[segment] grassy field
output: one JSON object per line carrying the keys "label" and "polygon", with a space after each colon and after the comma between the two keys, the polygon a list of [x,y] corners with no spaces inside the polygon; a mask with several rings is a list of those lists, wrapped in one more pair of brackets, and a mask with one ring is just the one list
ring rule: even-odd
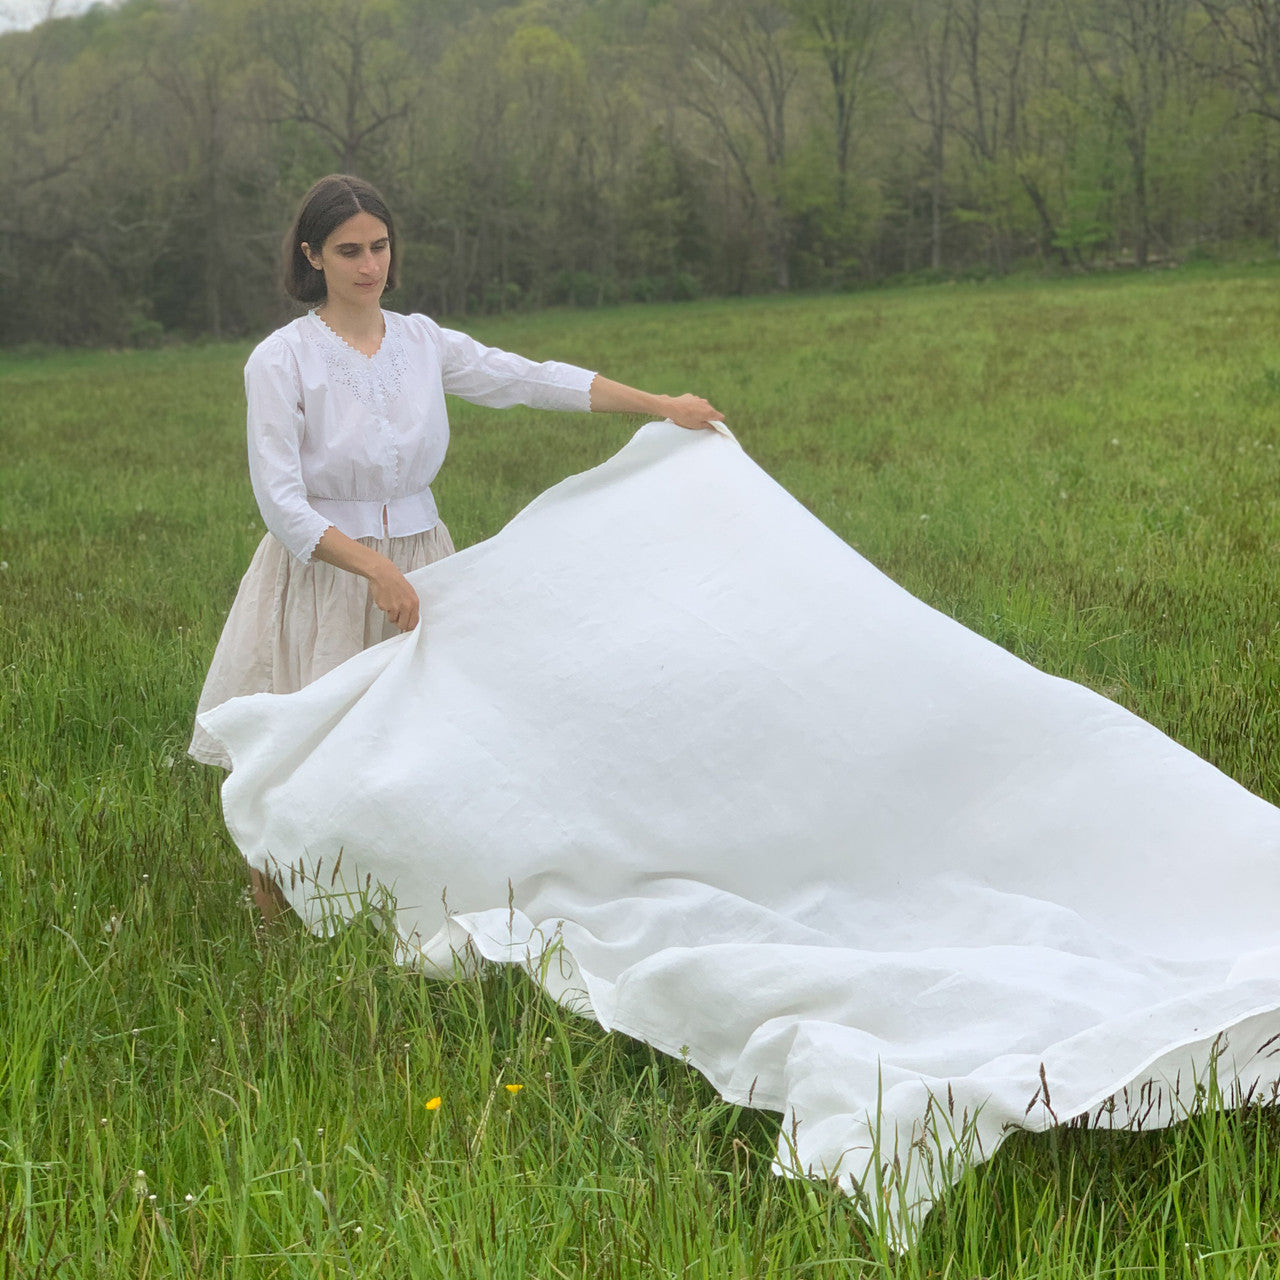
{"label": "grassy field", "polygon": [[[898,1258],[829,1187],[769,1175],[777,1117],[727,1108],[690,1069],[556,1009],[515,971],[434,984],[398,969],[374,932],[357,926],[328,941],[256,926],[242,863],[221,826],[215,774],[184,757],[194,701],[235,586],[261,533],[244,463],[240,346],[0,359],[0,922],[8,952],[0,1005],[0,1276],[759,1277],[1268,1276],[1280,1272],[1280,1117],[1264,1109],[1201,1116],[1167,1133],[1125,1135],[1066,1129],[1015,1138],[942,1200],[914,1253]],[[1280,274],[1258,272],[994,286],[544,315],[471,325],[477,337],[537,356],[571,360],[654,390],[697,390],[722,408],[748,451],[825,522],[914,593],[1043,668],[1088,684],[1133,709],[1265,798],[1280,802]],[[459,546],[488,536],[547,484],[608,457],[636,423],[454,406],[454,442],[436,493]]]}

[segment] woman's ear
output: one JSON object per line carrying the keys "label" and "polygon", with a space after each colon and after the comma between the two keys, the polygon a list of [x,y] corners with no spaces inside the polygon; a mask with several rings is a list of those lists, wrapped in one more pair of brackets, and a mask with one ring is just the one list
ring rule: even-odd
{"label": "woman's ear", "polygon": [[300,247],[304,255],[312,268],[318,271],[322,270],[320,263],[307,242],[301,242]]}

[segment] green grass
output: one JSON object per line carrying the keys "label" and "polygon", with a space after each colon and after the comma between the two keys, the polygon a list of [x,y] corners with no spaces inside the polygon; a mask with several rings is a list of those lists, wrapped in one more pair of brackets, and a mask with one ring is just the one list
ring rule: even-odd
{"label": "green grass", "polygon": [[[261,533],[242,454],[241,346],[0,359],[0,924],[8,949],[0,1006],[0,1276],[758,1277],[773,1276],[1268,1276],[1280,1269],[1280,1119],[1269,1109],[1205,1114],[1168,1132],[1131,1135],[1065,1129],[1016,1137],[942,1199],[915,1252],[898,1259],[829,1187],[770,1175],[776,1117],[726,1107],[691,1069],[556,1009],[516,971],[434,983],[397,968],[379,935],[361,924],[329,940],[256,927],[241,862],[221,825],[215,775],[184,757],[193,704],[235,586]],[[1047,285],[983,286],[546,315],[473,325],[476,336],[537,356],[574,360],[651,389],[702,392],[723,409],[749,452],[823,520],[914,593],[1041,667],[1105,691],[1273,802],[1280,798],[1280,351],[1275,272],[1203,273]],[[489,535],[547,484],[609,456],[635,423],[458,407],[438,499],[459,546]]]}

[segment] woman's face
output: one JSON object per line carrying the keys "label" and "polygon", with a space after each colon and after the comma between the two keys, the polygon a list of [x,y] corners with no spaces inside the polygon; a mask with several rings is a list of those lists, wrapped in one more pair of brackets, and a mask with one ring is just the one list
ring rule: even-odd
{"label": "woman's face", "polygon": [[390,264],[390,241],[386,224],[370,213],[361,211],[340,224],[328,237],[318,252],[304,241],[301,247],[313,266],[324,273],[328,300],[354,306],[376,305],[385,287]]}

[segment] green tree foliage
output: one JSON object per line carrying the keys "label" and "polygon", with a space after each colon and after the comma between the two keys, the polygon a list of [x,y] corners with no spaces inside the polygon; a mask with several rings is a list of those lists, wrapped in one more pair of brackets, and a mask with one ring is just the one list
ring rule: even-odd
{"label": "green tree foliage", "polygon": [[391,304],[445,315],[794,288],[841,288],[917,271],[1002,272],[1032,263],[1061,270],[1160,261],[1276,243],[1280,191],[1280,2],[1273,0],[471,0],[130,0],[0,37],[0,343],[147,344],[168,333],[220,337],[259,333],[288,316],[277,286],[279,242],[297,197],[322,172],[355,171],[384,188],[400,218],[403,287]]}

